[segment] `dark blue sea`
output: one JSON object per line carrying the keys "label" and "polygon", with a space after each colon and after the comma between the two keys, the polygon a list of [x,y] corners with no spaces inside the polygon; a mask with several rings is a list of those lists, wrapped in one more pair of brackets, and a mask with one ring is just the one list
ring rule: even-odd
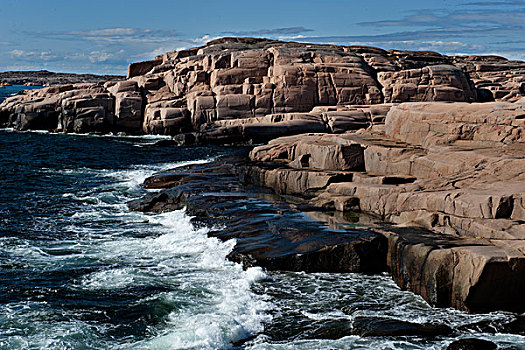
{"label": "dark blue sea", "polygon": [[[244,269],[226,259],[236,241],[223,242],[207,236],[208,227],[194,227],[184,210],[154,215],[128,211],[126,202],[148,193],[140,185],[147,176],[159,171],[193,163],[204,163],[229,152],[228,148],[208,147],[175,148],[171,147],[143,147],[158,141],[157,137],[128,137],[73,135],[14,131],[0,129],[0,349],[213,349],[236,348],[259,349],[444,349],[453,339],[464,337],[491,339],[503,348],[525,349],[525,337],[501,333],[481,333],[473,328],[459,332],[453,336],[425,339],[410,337],[377,337],[367,338],[351,335],[338,339],[322,339],[295,333],[287,339],[286,332],[307,322],[321,324],[333,321],[350,321],[357,316],[385,316],[413,322],[441,322],[456,328],[475,323],[498,323],[513,319],[514,315],[507,313],[471,315],[451,309],[432,309],[418,296],[399,290],[388,275],[277,273],[268,273],[259,268]],[[276,342],[268,334],[269,327],[274,335],[282,329],[283,336]]]}
{"label": "dark blue sea", "polygon": [[14,85],[12,86],[7,86],[3,88],[0,88],[0,102],[1,102],[6,98],[10,96],[14,95],[20,91],[25,89],[29,89],[29,90],[41,88],[41,87],[26,86],[18,85]]}

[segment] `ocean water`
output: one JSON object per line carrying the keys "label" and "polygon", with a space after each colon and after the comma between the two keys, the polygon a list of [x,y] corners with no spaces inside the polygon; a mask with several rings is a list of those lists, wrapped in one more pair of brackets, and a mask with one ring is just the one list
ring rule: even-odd
{"label": "ocean water", "polygon": [[41,88],[42,87],[34,86],[30,86],[15,85],[11,86],[7,86],[4,88],[0,88],[0,102],[1,102],[6,98],[16,94],[17,93],[22,90],[27,89],[29,90]]}
{"label": "ocean water", "polygon": [[[147,146],[156,141],[155,137],[86,136],[0,130],[0,349],[330,349],[444,349],[454,338],[469,337],[491,339],[502,348],[525,349],[525,337],[501,332],[480,332],[477,324],[497,325],[512,320],[516,315],[497,312],[488,314],[470,315],[456,310],[431,308],[420,297],[399,289],[386,274],[381,275],[266,272],[259,268],[245,270],[225,258],[236,243],[232,240],[224,242],[207,236],[208,227],[195,227],[184,210],[154,215],[129,211],[125,203],[148,192],[139,186],[147,176],[159,171],[189,164],[208,162],[231,151],[227,148],[215,147],[168,148]],[[447,324],[459,330],[450,337],[425,338],[411,337],[384,337],[366,338],[350,335],[337,339],[324,339],[319,331],[336,322],[348,323],[358,316],[380,316],[415,322],[437,322]]]}
{"label": "ocean water", "polygon": [[235,242],[222,242],[207,237],[205,229],[195,229],[183,211],[148,216],[127,211],[126,201],[145,193],[139,186],[145,177],[157,171],[182,165],[207,161],[222,153],[220,149],[196,148],[175,153],[170,149],[139,147],[155,140],[139,138],[85,137],[79,136],[1,131],[0,136],[0,312],[0,349],[58,349],[171,348],[165,344],[174,344],[175,348],[222,348],[231,342],[261,331],[268,303],[251,291],[251,284],[264,274],[255,268],[247,271],[225,259]]}

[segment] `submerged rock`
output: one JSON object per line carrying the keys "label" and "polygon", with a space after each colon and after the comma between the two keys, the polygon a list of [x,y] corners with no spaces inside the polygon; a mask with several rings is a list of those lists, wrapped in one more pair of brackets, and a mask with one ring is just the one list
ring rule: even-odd
{"label": "submerged rock", "polygon": [[494,350],[498,348],[496,344],[490,341],[482,339],[472,338],[465,338],[453,341],[447,348],[447,350]]}
{"label": "submerged rock", "polygon": [[347,320],[325,320],[315,322],[311,325],[311,329],[302,334],[302,338],[309,339],[339,339],[348,336],[352,335],[352,323]]}
{"label": "submerged rock", "polygon": [[408,336],[431,337],[450,335],[453,331],[451,327],[441,324],[420,324],[388,318],[359,316],[359,317],[354,318],[352,325],[353,328],[352,333],[363,337],[369,337],[378,336],[382,337],[387,336]]}

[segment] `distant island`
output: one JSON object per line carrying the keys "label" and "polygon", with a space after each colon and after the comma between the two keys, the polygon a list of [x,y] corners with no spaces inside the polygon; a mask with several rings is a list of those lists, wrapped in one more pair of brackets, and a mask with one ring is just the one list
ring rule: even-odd
{"label": "distant island", "polygon": [[48,86],[64,84],[89,83],[104,82],[110,80],[122,80],[126,77],[117,75],[103,75],[85,74],[63,73],[57,73],[44,70],[40,70],[38,71],[12,71],[0,72],[0,86],[18,85],[37,86]]}

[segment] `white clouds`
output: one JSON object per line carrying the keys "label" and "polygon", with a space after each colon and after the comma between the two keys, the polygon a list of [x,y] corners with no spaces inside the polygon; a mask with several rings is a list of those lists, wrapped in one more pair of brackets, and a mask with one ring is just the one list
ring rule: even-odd
{"label": "white clouds", "polygon": [[306,36],[301,34],[297,35],[285,36],[278,36],[277,38],[280,40],[293,40],[306,38]]}
{"label": "white clouds", "polygon": [[104,63],[113,63],[127,65],[128,55],[125,50],[121,49],[121,50],[114,52],[110,51],[100,50],[85,52],[79,52],[71,54],[66,54],[63,58],[64,60],[68,60],[80,62],[89,62],[93,64]]}
{"label": "white clouds", "polygon": [[33,56],[37,53],[35,52],[30,52],[22,50],[15,49],[11,51],[10,50],[9,54],[15,57],[26,57]]}
{"label": "white clouds", "polygon": [[265,36],[288,35],[296,35],[302,33],[309,32],[313,32],[314,30],[309,28],[301,27],[285,27],[283,28],[264,29],[245,31],[231,31],[221,33],[225,34],[237,36],[259,36],[263,35]]}
{"label": "white clouds", "polygon": [[465,6],[516,6],[521,6],[525,5],[525,1],[516,0],[514,1],[485,1],[469,3],[465,4]]}
{"label": "white clouds", "polygon": [[17,49],[15,49],[8,52],[11,56],[12,56],[19,59],[39,59],[44,61],[48,61],[53,60],[58,58],[59,57],[51,53],[53,52],[47,51],[29,51]]}
{"label": "white clouds", "polygon": [[483,54],[488,55],[492,55],[501,56],[511,60],[514,60],[525,61],[525,52],[521,51],[496,51],[494,52],[488,52]]}
{"label": "white clouds", "polygon": [[160,43],[174,40],[177,36],[176,32],[169,30],[143,29],[141,28],[103,28],[101,29],[96,29],[81,31],[44,32],[30,32],[26,34],[36,37],[55,40],[88,41],[98,42],[111,44],[138,43]]}
{"label": "white clouds", "polygon": [[178,51],[187,49],[188,47],[192,45],[186,45],[188,46],[174,47],[159,47],[151,51],[137,55],[137,57],[144,57],[153,58],[155,57],[163,54],[170,51]]}
{"label": "white clouds", "polygon": [[56,67],[68,67],[66,71],[77,71],[83,67],[86,71],[95,72],[103,69],[105,73],[124,74],[130,62],[145,60],[176,48],[196,46],[201,41],[210,40],[211,36],[198,38],[194,43],[189,39],[180,39],[174,31],[125,27],[117,27],[113,28],[102,28],[77,31],[43,32],[37,32],[23,33],[31,38],[40,49],[23,47],[25,45],[18,45],[5,56],[21,65],[27,62],[32,62],[36,66],[41,66],[53,62],[52,70],[65,69]]}
{"label": "white clouds", "polygon": [[203,45],[210,41],[215,40],[221,38],[221,36],[212,36],[208,34],[207,34],[197,38],[192,38],[188,40],[189,42],[190,43]]}
{"label": "white clouds", "polygon": [[114,53],[102,51],[93,51],[88,54],[87,57],[91,63],[106,62],[115,59],[120,59],[124,58],[123,55],[126,52],[123,50],[121,50],[115,53]]}
{"label": "white clouds", "polygon": [[383,46],[387,46],[394,47],[400,49],[418,50],[431,51],[436,51],[442,53],[452,54],[456,54],[461,51],[467,51],[471,52],[484,50],[486,48],[482,45],[465,43],[458,41],[429,40],[418,41],[416,40],[405,40],[403,41],[395,41],[375,43],[367,43],[368,45],[375,44],[380,44]]}
{"label": "white clouds", "polygon": [[[139,30],[134,28],[105,28],[107,29],[102,29],[83,31],[72,31],[67,33],[70,34],[74,34],[85,35],[104,36],[127,35],[132,35],[136,34]],[[153,30],[143,30],[146,31],[150,32]]]}

